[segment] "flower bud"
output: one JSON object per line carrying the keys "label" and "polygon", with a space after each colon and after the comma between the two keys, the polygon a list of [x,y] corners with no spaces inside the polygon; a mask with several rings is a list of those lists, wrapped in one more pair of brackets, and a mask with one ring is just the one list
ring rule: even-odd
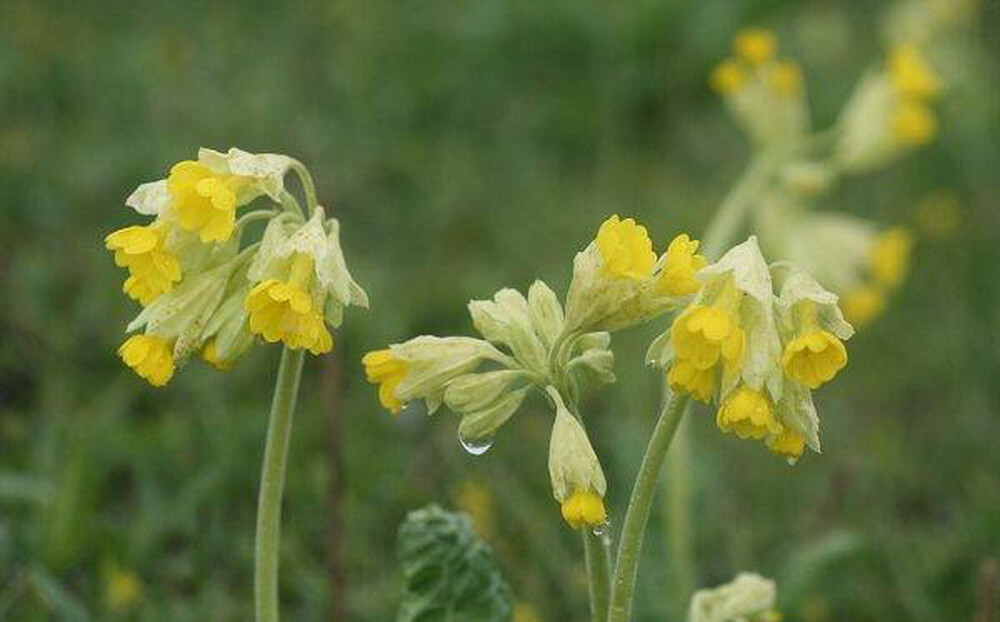
{"label": "flower bud", "polygon": [[[489,372],[466,374],[449,382],[444,392],[444,403],[461,418],[459,429],[459,435],[463,440],[474,444],[492,439],[498,429],[517,411],[532,385],[526,384],[524,372],[516,370],[498,370]],[[514,388],[515,383],[522,385]]]}
{"label": "flower bud", "polygon": [[585,526],[595,527],[605,523],[606,515],[603,500],[606,490],[606,481],[598,459],[582,426],[575,416],[570,413],[558,392],[551,386],[546,389],[555,404],[555,419],[550,441],[549,468],[554,497],[561,504],[563,516],[571,527],[578,528]]}
{"label": "flower bud", "polygon": [[[505,288],[496,293],[492,301],[471,301],[468,306],[475,328],[490,342],[507,346],[519,362],[527,368],[544,377],[548,372],[547,349],[533,324],[528,302],[523,295],[513,289]],[[539,327],[544,331],[547,327]]]}
{"label": "flower bud", "polygon": [[732,582],[715,588],[698,590],[691,599],[687,622],[731,622],[737,620],[751,621],[765,619],[763,616],[771,612],[776,602],[776,590],[774,582],[754,573],[740,573]]}

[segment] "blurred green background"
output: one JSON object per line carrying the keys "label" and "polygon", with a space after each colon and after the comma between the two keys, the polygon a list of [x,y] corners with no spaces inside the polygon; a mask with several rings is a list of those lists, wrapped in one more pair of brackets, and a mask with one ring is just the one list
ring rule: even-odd
{"label": "blurred green background", "polygon": [[[226,376],[193,361],[163,390],[152,389],[121,365],[114,352],[136,307],[120,293],[121,272],[103,247],[103,235],[140,219],[122,204],[129,191],[205,146],[289,153],[311,166],[323,201],[341,220],[347,260],[373,300],[370,313],[350,311],[332,355],[308,361],[294,435],[285,510],[282,587],[288,620],[388,620],[399,602],[400,578],[394,555],[395,530],[407,511],[433,501],[469,509],[496,552],[521,606],[520,621],[584,619],[587,605],[578,538],[563,526],[549,488],[546,462],[550,417],[540,400],[523,410],[484,457],[467,456],[456,441],[453,415],[385,414],[359,368],[362,353],[420,333],[469,334],[465,303],[507,285],[524,289],[537,276],[564,292],[574,256],[609,213],[635,216],[647,224],[659,249],[681,230],[698,235],[744,165],[749,147],[705,81],[740,26],[763,25],[777,30],[785,53],[803,62],[817,123],[829,125],[860,73],[881,54],[880,3],[830,0],[679,1],[507,0],[408,2],[157,2],[2,0],[0,12],[0,620],[248,620],[251,612],[253,534],[258,473],[278,347],[260,347]],[[982,564],[1000,552],[1000,377],[1000,102],[1000,6],[988,0],[965,41],[977,80],[955,86],[942,111],[940,141],[880,173],[850,180],[824,203],[887,223],[914,224],[916,207],[930,194],[945,191],[961,205],[957,229],[919,239],[911,276],[889,310],[851,343],[852,365],[820,396],[825,452],[790,467],[753,445],[718,433],[704,407],[689,419],[696,583],[711,586],[749,569],[777,578],[786,620],[972,620]],[[617,384],[592,396],[584,408],[608,476],[613,531],[618,524],[656,411],[658,376],[642,366],[642,352],[659,325],[616,336]],[[666,511],[653,516],[639,585],[637,620],[679,620],[682,606],[671,595]]]}

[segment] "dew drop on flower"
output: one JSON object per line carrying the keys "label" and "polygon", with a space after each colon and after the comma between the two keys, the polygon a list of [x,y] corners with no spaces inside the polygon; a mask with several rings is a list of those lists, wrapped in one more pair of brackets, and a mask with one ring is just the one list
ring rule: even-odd
{"label": "dew drop on flower", "polygon": [[491,437],[472,439],[467,439],[459,435],[458,439],[462,447],[467,453],[478,456],[485,454],[493,445],[494,439]]}
{"label": "dew drop on flower", "polygon": [[592,533],[596,536],[600,537],[604,535],[607,531],[610,525],[610,521],[606,520],[606,521],[592,528]]}

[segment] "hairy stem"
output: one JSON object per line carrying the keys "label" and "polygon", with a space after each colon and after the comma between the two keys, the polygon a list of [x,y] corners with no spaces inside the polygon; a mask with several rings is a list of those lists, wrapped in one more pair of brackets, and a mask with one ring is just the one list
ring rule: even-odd
{"label": "hairy stem", "polygon": [[607,619],[610,593],[610,557],[609,550],[610,544],[605,535],[594,534],[591,530],[585,528],[581,530],[584,547],[586,568],[588,581],[592,622],[603,622]]}
{"label": "hairy stem", "polygon": [[315,184],[310,172],[302,163],[297,160],[292,160],[291,167],[298,177],[301,183],[306,201],[308,212],[311,216],[318,204]]}
{"label": "hairy stem", "polygon": [[281,517],[281,509],[289,441],[294,411],[304,359],[304,350],[285,347],[282,354],[273,397],[260,482],[255,549],[255,609],[257,622],[279,622],[279,611],[278,578]]}
{"label": "hairy stem", "polygon": [[660,471],[671,442],[690,399],[687,395],[672,394],[665,402],[649,442],[634,485],[624,522],[616,561],[609,609],[608,622],[626,622],[629,616],[644,534]]}
{"label": "hairy stem", "polygon": [[772,166],[768,158],[762,156],[751,160],[743,174],[720,205],[702,237],[701,252],[710,261],[716,260],[723,250],[737,238],[752,205],[766,185]]}

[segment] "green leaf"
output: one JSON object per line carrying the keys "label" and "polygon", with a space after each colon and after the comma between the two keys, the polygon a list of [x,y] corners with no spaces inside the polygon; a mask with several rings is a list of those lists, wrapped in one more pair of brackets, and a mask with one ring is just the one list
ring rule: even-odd
{"label": "green leaf", "polygon": [[398,538],[398,554],[405,580],[405,593],[397,618],[397,622],[435,622],[439,621],[490,622],[511,620],[513,599],[510,589],[500,573],[490,548],[474,533],[471,522],[466,515],[445,511],[435,504],[410,513],[400,528]]}

